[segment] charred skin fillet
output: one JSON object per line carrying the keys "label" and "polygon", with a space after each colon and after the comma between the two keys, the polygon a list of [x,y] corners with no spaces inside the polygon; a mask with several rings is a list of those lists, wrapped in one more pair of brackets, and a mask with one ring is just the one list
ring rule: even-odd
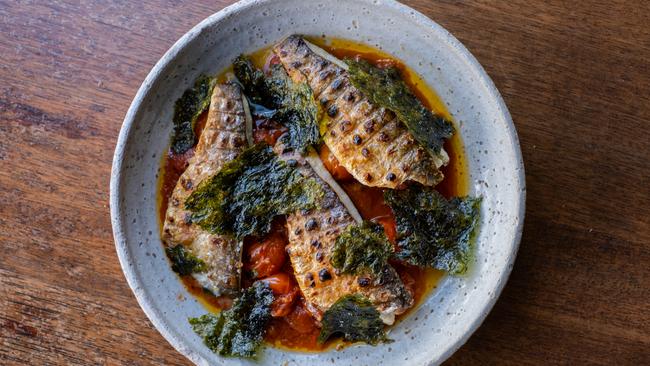
{"label": "charred skin fillet", "polygon": [[368,186],[394,188],[407,181],[415,181],[428,186],[434,186],[443,179],[443,175],[438,168],[449,161],[444,149],[440,158],[433,158],[424,150],[391,111],[374,105],[357,89],[351,83],[347,71],[311,50],[303,39],[295,35],[289,37],[274,47],[273,51],[278,57],[292,79],[296,82],[307,82],[313,90],[315,98],[323,108],[325,119],[321,123],[326,127],[323,137],[326,144],[340,163],[360,182]]}
{"label": "charred skin fillet", "polygon": [[413,295],[405,287],[395,269],[388,265],[380,276],[374,276],[370,273],[363,275],[338,274],[330,263],[331,253],[336,239],[344,229],[355,222],[332,189],[318,177],[303,157],[292,151],[285,151],[280,143],[273,148],[282,160],[294,162],[302,175],[312,177],[322,184],[325,196],[320,208],[311,210],[303,210],[287,216],[287,225],[289,242],[287,249],[297,281],[307,303],[308,309],[316,319],[320,321],[323,313],[341,297],[348,294],[360,294],[368,298],[375,306],[386,324],[392,324],[396,315],[403,313],[413,305]]}
{"label": "charred skin fillet", "polygon": [[208,271],[193,274],[200,284],[218,296],[236,293],[239,289],[240,281],[242,244],[235,239],[211,233],[190,222],[190,214],[185,208],[185,200],[202,181],[217,173],[226,162],[233,160],[246,146],[245,129],[245,117],[241,90],[236,84],[219,84],[213,89],[206,124],[199,138],[194,155],[189,161],[189,165],[179,179],[170,199],[165,219],[162,239],[167,246],[183,245],[192,253],[207,264]]}

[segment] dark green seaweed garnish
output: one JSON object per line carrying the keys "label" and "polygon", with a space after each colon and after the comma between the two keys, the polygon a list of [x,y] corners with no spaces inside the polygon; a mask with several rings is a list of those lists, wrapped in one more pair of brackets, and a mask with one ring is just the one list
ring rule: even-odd
{"label": "dark green seaweed garnish", "polygon": [[378,276],[385,267],[394,250],[392,245],[387,238],[382,225],[367,221],[365,221],[360,225],[349,225],[346,230],[337,237],[333,250],[331,260],[333,267],[339,269],[342,273],[363,274],[369,271]]}
{"label": "dark green seaweed garnish", "polygon": [[184,246],[179,244],[173,247],[166,248],[166,253],[172,264],[172,270],[182,276],[188,275],[193,273],[206,271],[207,267],[206,263],[198,258],[187,250]]}
{"label": "dark green seaweed garnish", "polygon": [[430,154],[435,157],[439,156],[445,140],[453,135],[454,129],[452,123],[441,117],[434,114],[424,106],[410,90],[401,77],[399,70],[395,66],[382,69],[376,67],[364,60],[358,60],[346,59],[352,84],[369,98],[373,103],[393,111],[404,124],[421,146],[425,147]]}
{"label": "dark green seaweed garnish", "polygon": [[395,215],[397,226],[397,238],[398,250],[396,254],[397,258],[417,266],[426,266],[446,271],[455,274],[462,274],[467,270],[469,261],[471,257],[471,246],[472,238],[478,222],[481,199],[469,197],[446,199],[434,189],[420,186],[412,186],[404,190],[386,190],[384,194],[385,201],[392,209]]}
{"label": "dark green seaweed garnish", "polygon": [[172,151],[177,154],[183,153],[193,147],[196,142],[196,138],[194,129],[197,118],[209,107],[212,92],[216,83],[216,78],[211,77],[204,75],[200,75],[196,80],[193,87],[186,90],[180,98],[175,102],[173,120],[174,127],[173,131],[171,147]]}
{"label": "dark green seaweed garnish", "polygon": [[234,301],[232,308],[216,314],[207,314],[197,318],[190,318],[189,322],[196,333],[203,339],[206,346],[214,352],[224,356],[250,358],[255,357],[266,331],[266,327],[271,317],[270,306],[274,299],[273,293],[266,283],[258,282],[242,292],[240,297]]}
{"label": "dark green seaweed garnish", "polygon": [[203,181],[185,202],[185,206],[191,213],[191,221],[213,233],[231,235],[239,239],[247,235],[263,235],[269,232],[272,219],[276,216],[293,212],[299,209],[309,209],[317,207],[324,194],[321,186],[312,178],[303,177],[299,171],[278,158],[269,146],[263,143],[248,148],[235,159],[227,163],[217,174]]}
{"label": "dark green seaweed garnish", "polygon": [[384,331],[384,324],[381,319],[379,313],[368,299],[363,298],[361,295],[356,294],[354,295],[347,295],[341,298],[328,309],[323,315],[322,322],[322,327],[318,339],[318,343],[323,343],[334,336],[342,336],[344,340],[351,342],[364,342],[372,345],[376,345],[382,342],[392,342],[387,337]]}
{"label": "dark green seaweed garnish", "polygon": [[318,107],[314,99],[312,89],[305,83],[294,83],[280,64],[272,65],[268,76],[253,66],[249,59],[240,55],[234,62],[234,70],[235,74],[242,84],[245,93],[252,103],[265,108],[264,118],[270,118],[286,127],[288,131],[282,138],[285,146],[303,152],[310,146],[314,146],[320,143]]}

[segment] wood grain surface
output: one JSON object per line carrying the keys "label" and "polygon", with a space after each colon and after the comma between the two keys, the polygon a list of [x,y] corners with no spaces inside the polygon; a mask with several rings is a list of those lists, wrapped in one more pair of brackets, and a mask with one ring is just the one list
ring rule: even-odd
{"label": "wood grain surface", "polygon": [[[484,324],[446,364],[451,365],[650,365],[650,15],[649,1],[436,1],[414,0],[405,2],[432,18],[458,37],[480,61],[501,91],[518,129],[527,172],[528,198],[524,234],[516,264],[504,292]],[[142,80],[162,54],[183,34],[201,20],[231,2],[225,1],[146,0],[142,1],[0,1],[0,298],[0,365],[189,365],[187,361],[152,328],[124,280],[114,249],[108,206],[111,159],[122,119]]]}

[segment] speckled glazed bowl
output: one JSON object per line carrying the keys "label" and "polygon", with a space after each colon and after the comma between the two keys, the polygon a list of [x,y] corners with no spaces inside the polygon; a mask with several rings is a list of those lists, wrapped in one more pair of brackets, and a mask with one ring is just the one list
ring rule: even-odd
{"label": "speckled glazed bowl", "polygon": [[[420,13],[394,1],[350,0],[326,1],[291,0],[259,1],[250,0],[237,3],[211,16],[186,33],[157,63],[141,86],[124,120],[115,152],[110,186],[112,223],[117,252],[127,280],[145,313],[160,332],[178,351],[199,365],[234,365],[249,364],[292,365],[429,365],[441,363],[465,342],[489,312],[506,281],[514,262],[523,224],[525,188],[523,166],[516,132],[507,109],[489,77],[471,54],[447,31]],[[469,163],[471,194],[484,197],[474,267],[466,277],[445,277],[421,307],[391,330],[392,344],[376,346],[354,346],[318,354],[290,352],[267,347],[257,361],[222,358],[212,353],[192,331],[186,319],[207,312],[185,289],[168,264],[160,241],[156,197],[161,158],[168,147],[173,103],[200,73],[215,73],[227,66],[238,54],[250,52],[271,44],[292,33],[329,36],[356,40],[382,49],[398,57],[420,74],[444,101],[451,112],[464,142]]]}

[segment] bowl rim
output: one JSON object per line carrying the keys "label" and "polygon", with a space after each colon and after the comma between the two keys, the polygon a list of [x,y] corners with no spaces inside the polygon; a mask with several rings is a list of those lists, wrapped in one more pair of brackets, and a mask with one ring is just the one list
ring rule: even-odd
{"label": "bowl rim", "polygon": [[[123,165],[127,140],[133,129],[136,116],[146,95],[151,92],[152,86],[161,73],[189,43],[201,35],[209,26],[236,13],[274,0],[240,0],[207,17],[192,28],[173,44],[155,64],[140,86],[124,118],[117,141],[112,164],[110,183],[110,209],[111,221],[116,250],[121,267],[128,284],[134,294],[139,305],[160,334],[180,353],[196,364],[208,365],[209,361],[205,359],[171,331],[161,323],[162,317],[155,308],[143,288],[130,260],[124,233],[123,217],[120,213],[122,205],[119,199],[123,193],[121,188]],[[463,44],[444,28],[422,13],[406,5],[393,0],[356,0],[375,6],[389,7],[404,15],[410,15],[412,20],[440,35],[443,40],[457,52],[460,59],[466,63],[469,68],[474,70],[490,95],[497,103],[498,109],[503,115],[506,125],[507,136],[514,152],[518,173],[516,179],[519,188],[517,222],[508,259],[494,290],[493,294],[484,305],[483,309],[457,340],[436,360],[429,361],[429,366],[446,360],[462,346],[483,322],[494,306],[502,291],[511,273],[521,240],[525,215],[526,186],[523,160],[517,133],[509,111],[494,83],[482,66]]]}

